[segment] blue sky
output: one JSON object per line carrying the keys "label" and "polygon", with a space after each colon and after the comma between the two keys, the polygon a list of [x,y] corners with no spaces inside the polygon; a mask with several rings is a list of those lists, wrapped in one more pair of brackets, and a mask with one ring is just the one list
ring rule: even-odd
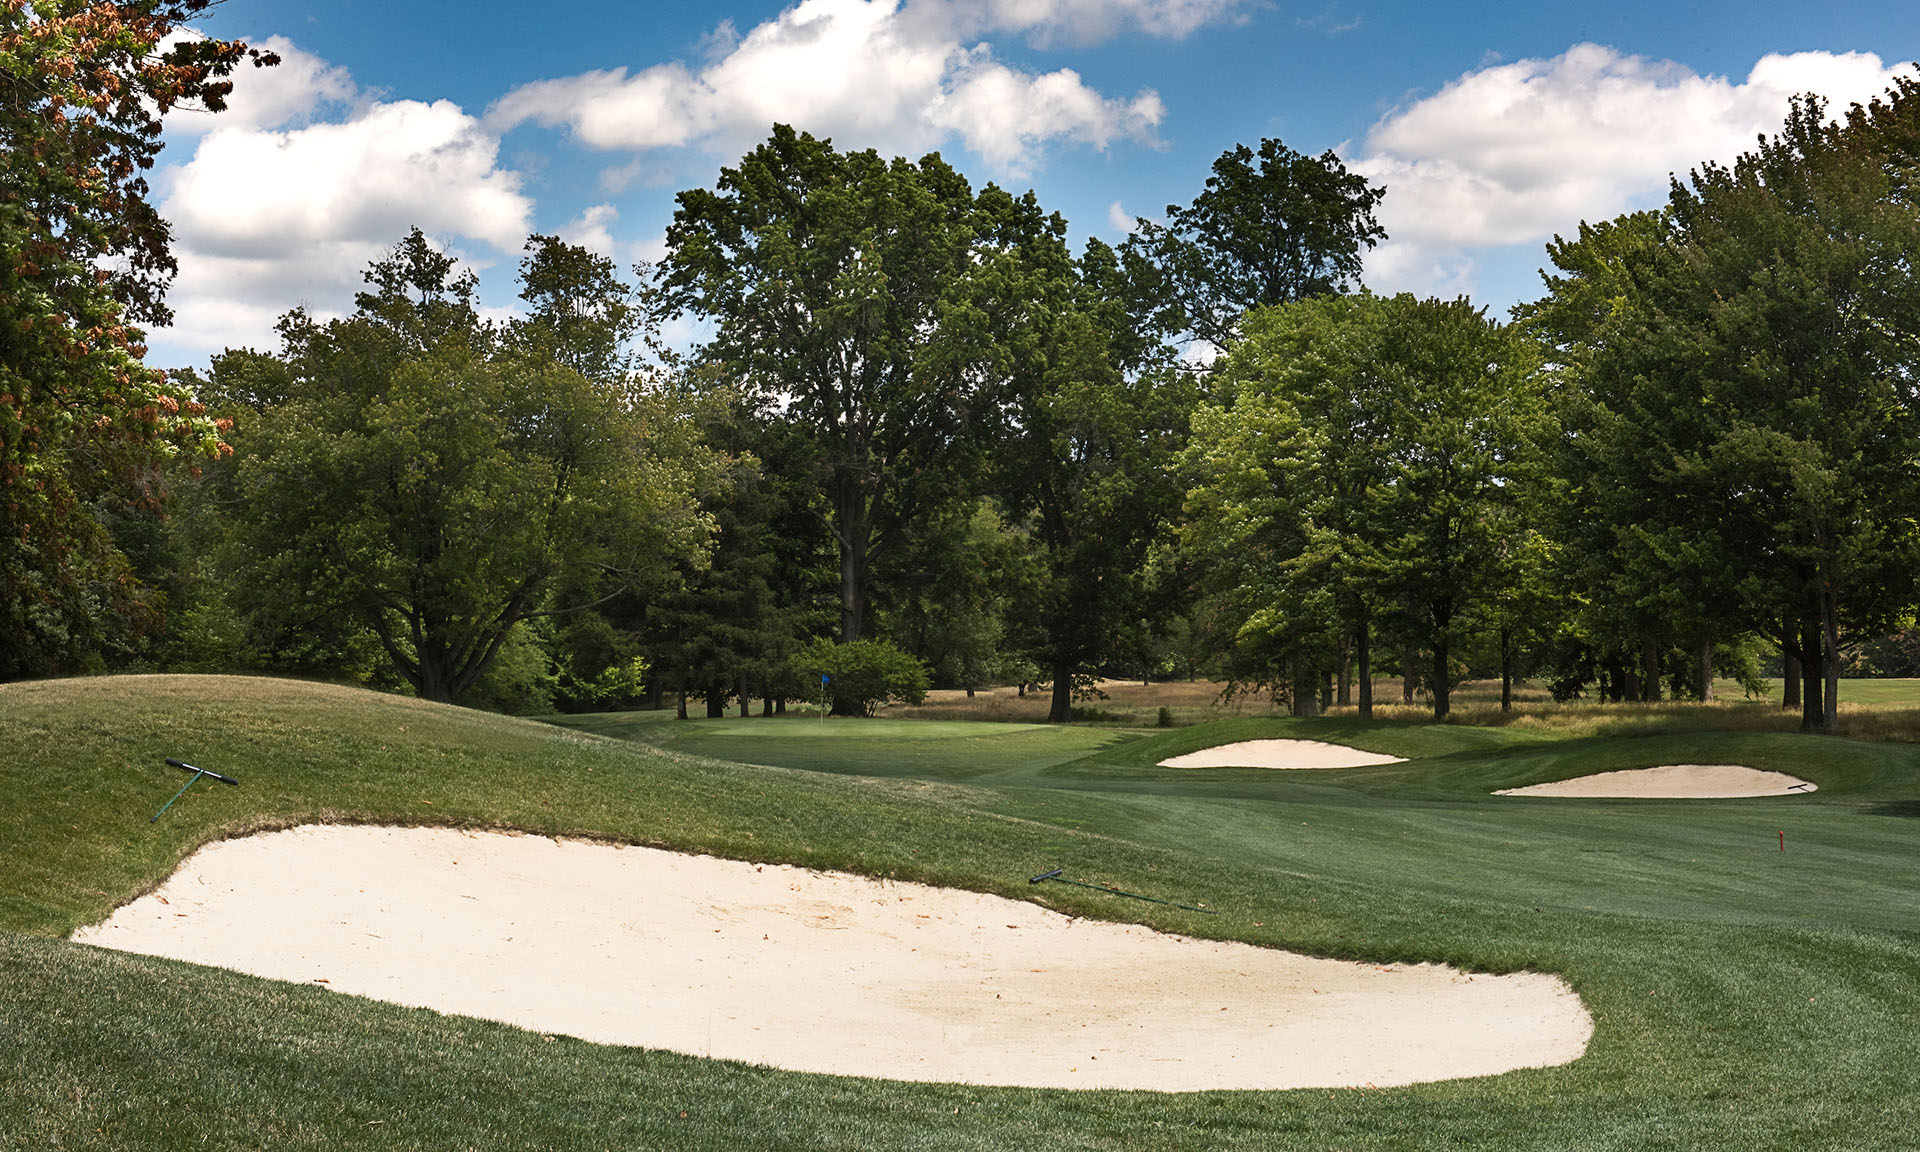
{"label": "blue sky", "polygon": [[154,185],[182,264],[173,329],[152,333],[155,364],[199,364],[225,346],[273,347],[272,320],[295,304],[324,315],[348,309],[362,268],[416,223],[479,270],[487,303],[510,309],[519,244],[530,231],[557,232],[629,263],[657,256],[677,190],[708,183],[780,119],[840,144],[914,156],[936,148],[976,183],[1033,189],[1082,236],[1122,239],[1131,219],[1193,198],[1222,150],[1272,136],[1305,153],[1332,149],[1389,191],[1380,213],[1391,238],[1368,258],[1366,282],[1377,290],[1468,296],[1498,313],[1535,294],[1545,239],[1590,220],[1661,201],[1668,173],[1731,157],[1781,120],[1788,94],[1817,90],[1840,104],[1873,96],[1920,50],[1920,14],[1908,3],[1784,4],[1439,5],[1359,0],[804,0],[800,3],[658,4],[549,0],[545,4],[387,0],[226,0],[201,29],[275,47],[287,63],[242,76],[229,114],[176,113]]}

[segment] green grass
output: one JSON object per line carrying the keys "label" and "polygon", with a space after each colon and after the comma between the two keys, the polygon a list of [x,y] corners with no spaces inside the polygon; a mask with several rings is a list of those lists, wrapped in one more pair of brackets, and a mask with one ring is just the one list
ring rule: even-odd
{"label": "green grass", "polygon": [[799,717],[706,719],[675,723],[641,722],[613,730],[606,715],[549,717],[553,723],[578,730],[616,736],[656,747],[743,763],[854,775],[977,781],[1019,776],[1133,739],[1134,734],[1109,729],[989,722]]}
{"label": "green grass", "polygon": [[[1710,732],[1646,722],[1628,737],[1531,728],[1246,718],[1168,731],[790,719],[672,723],[654,715],[572,718],[580,732],[332,687],[237,678],[129,677],[0,687],[0,1148],[767,1148],[1912,1149],[1920,1124],[1920,747],[1762,731]],[[1335,956],[1562,972],[1586,999],[1598,1026],[1586,1057],[1562,1067],[1389,1090],[1161,1094],[980,1089],[813,1076],[582,1042],[66,942],[62,936],[155,884],[204,841],[311,820],[446,824],[576,834],[934,882],[1036,900],[1066,911]],[[1738,801],[1608,801],[1492,797],[1493,788],[1686,759],[1789,770],[1821,785],[1812,796]],[[1409,763],[1331,772],[1160,769],[1158,759],[1211,744],[1272,734],[1332,739],[1412,758]],[[1218,908],[1212,918],[1025,878],[1057,864],[1072,875]],[[156,825],[147,821],[185,777],[159,764],[169,754],[239,776],[239,789],[198,784]]]}

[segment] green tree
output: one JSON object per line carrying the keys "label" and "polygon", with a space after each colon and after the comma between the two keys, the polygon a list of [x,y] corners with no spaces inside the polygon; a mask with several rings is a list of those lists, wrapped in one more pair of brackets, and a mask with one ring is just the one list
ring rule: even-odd
{"label": "green tree", "polygon": [[1749,601],[1778,606],[1801,620],[1800,654],[1808,672],[1804,718],[1812,728],[1834,723],[1843,629],[1884,632],[1914,600],[1920,541],[1910,510],[1920,498],[1913,466],[1917,441],[1912,389],[1920,295],[1910,271],[1920,247],[1920,213],[1912,195],[1915,125],[1920,123],[1920,90],[1910,80],[1842,124],[1828,121],[1817,98],[1795,100],[1782,131],[1727,168],[1706,164],[1673,190],[1669,207],[1692,292],[1690,313],[1702,343],[1705,398],[1719,416],[1709,454],[1729,514],[1792,574],[1749,592]]}
{"label": "green tree", "polygon": [[1222,349],[1231,345],[1239,335],[1241,318],[1248,310],[1345,290],[1358,283],[1362,254],[1386,235],[1373,216],[1385,190],[1370,186],[1362,175],[1349,172],[1332,150],[1314,158],[1294,151],[1275,139],[1262,139],[1257,152],[1239,144],[1216,159],[1203,191],[1188,206],[1168,205],[1164,224],[1142,218],[1126,249],[1159,274],[1153,295],[1159,300],[1161,323],[1168,332],[1187,332]]}
{"label": "green tree", "polygon": [[[249,608],[286,630],[344,618],[372,633],[395,668],[423,698],[455,701],[477,681],[520,623],[602,602],[678,553],[703,548],[709,524],[687,497],[698,462],[656,452],[648,410],[618,388],[596,383],[548,353],[539,332],[504,338],[476,316],[473,281],[415,231],[365,275],[373,291],[360,293],[354,315],[322,324],[296,312],[282,321],[287,392],[240,427],[234,571],[250,594]],[[529,327],[552,330],[552,318],[537,308]],[[570,593],[568,603],[552,600],[559,585]]]}
{"label": "green tree", "polygon": [[983,499],[970,506],[956,502],[921,520],[894,556],[891,578],[881,590],[879,618],[885,633],[926,664],[936,687],[965,689],[970,695],[979,688],[1010,681],[1006,657],[1012,645],[1013,615],[1032,602],[1034,591],[1025,532],[1008,524],[997,501]]}
{"label": "green tree", "polygon": [[[1671,223],[1666,214],[1643,212],[1580,228],[1574,239],[1557,238],[1547,249],[1557,271],[1545,278],[1548,296],[1518,310],[1521,324],[1543,343],[1562,427],[1553,467],[1562,482],[1550,502],[1560,577],[1578,596],[1575,660],[1591,659],[1609,697],[1658,700],[1669,650],[1677,646],[1701,653],[1735,641],[1753,625],[1739,598],[1742,551],[1705,451],[1718,415],[1702,392],[1700,345]],[[1564,692],[1578,684],[1578,677],[1562,681]]]}
{"label": "green tree", "polygon": [[1465,302],[1363,295],[1302,301],[1249,314],[1246,333],[1221,366],[1219,400],[1199,410],[1185,464],[1189,476],[1187,546],[1202,559],[1239,656],[1235,678],[1277,690],[1310,715],[1329,675],[1346,664],[1348,637],[1359,648],[1363,707],[1370,702],[1368,646],[1375,619],[1405,605],[1402,626],[1432,654],[1431,680],[1436,718],[1449,712],[1454,649],[1510,571],[1506,559],[1524,544],[1523,492],[1539,470],[1539,455],[1550,429],[1530,345]]}
{"label": "green tree", "polygon": [[836,644],[818,637],[793,654],[792,665],[799,677],[829,696],[852,702],[851,714],[871,718],[883,704],[893,701],[912,704],[923,702],[930,681],[924,667],[916,658],[883,640],[870,639]]}
{"label": "green tree", "polygon": [[973,198],[966,180],[933,154],[917,162],[884,159],[872,151],[839,154],[829,142],[777,125],[770,139],[720,175],[716,188],[681,192],[660,273],[671,306],[701,314],[715,326],[703,356],[771,412],[806,433],[804,449],[791,463],[810,475],[839,561],[839,639],[857,641],[865,631],[875,564],[930,502],[955,494],[954,471],[968,459],[964,437],[972,396],[962,357],[949,348],[943,312],[968,266]]}
{"label": "green tree", "polygon": [[160,603],[139,582],[102,520],[159,511],[165,457],[185,449],[210,459],[225,451],[219,429],[182,387],[144,364],[141,325],[169,322],[162,296],[177,267],[169,253],[167,226],[150,204],[145,174],[160,149],[160,118],[178,106],[222,110],[232,69],[249,56],[262,66],[276,61],[236,41],[182,39],[162,47],[174,31],[209,8],[209,0],[35,0],[0,5],[0,678],[81,669],[111,646],[125,647],[159,622]]}
{"label": "green tree", "polygon": [[1065,244],[1065,220],[1042,210],[1031,192],[1017,198],[991,185],[979,195],[980,242],[963,312],[984,355],[978,370],[992,383],[998,430],[993,450],[994,484],[1015,524],[1026,529],[1033,557],[1035,603],[1019,612],[1029,651],[1053,680],[1050,722],[1068,721],[1075,682],[1114,652],[1136,609],[1139,571],[1158,528],[1171,516],[1177,496],[1164,468],[1184,431],[1181,381],[1133,338],[1119,262],[1111,247],[1092,241],[1077,262]]}
{"label": "green tree", "polygon": [[1630,694],[1654,695],[1677,646],[1696,654],[1695,692],[1708,683],[1713,647],[1756,633],[1776,636],[1790,665],[1807,667],[1802,723],[1813,729],[1833,723],[1843,629],[1869,635],[1891,626],[1913,602],[1917,536],[1905,509],[1913,505],[1915,330],[1920,304],[1910,269],[1920,234],[1910,183],[1920,99],[1909,81],[1835,124],[1812,98],[1795,101],[1782,132],[1726,168],[1708,164],[1674,185],[1667,211],[1589,228],[1552,250],[1563,275],[1549,279],[1550,296],[1529,310],[1528,322],[1548,336],[1567,382],[1569,524],[1586,526],[1569,534],[1602,648],[1638,638],[1640,659],[1619,670]]}
{"label": "green tree", "polygon": [[699,424],[704,441],[726,450],[726,466],[709,470],[698,493],[700,505],[713,517],[716,529],[710,553],[684,565],[676,583],[633,603],[662,688],[674,691],[683,718],[688,695],[702,697],[709,717],[723,716],[727,701],[737,698],[744,713],[755,690],[765,699],[784,695],[792,619],[775,594],[780,560],[773,537],[781,510],[779,490],[747,448],[754,438],[738,394],[720,387],[686,395],[682,406]]}
{"label": "green tree", "polygon": [[1385,520],[1389,534],[1381,550],[1386,586],[1402,591],[1418,611],[1418,624],[1432,656],[1432,694],[1435,719],[1448,716],[1454,674],[1451,654],[1474,607],[1485,600],[1502,576],[1524,518],[1519,514],[1552,432],[1533,346],[1515,332],[1491,320],[1465,300],[1417,300],[1405,295],[1391,299],[1382,353],[1396,400],[1389,423],[1390,449],[1373,514]]}
{"label": "green tree", "polygon": [[[1312,546],[1312,511],[1322,490],[1312,470],[1322,453],[1319,435],[1303,423],[1299,409],[1282,390],[1241,386],[1230,403],[1204,404],[1193,413],[1191,438],[1180,459],[1180,471],[1189,481],[1180,533],[1182,549],[1195,561],[1201,618],[1228,651],[1227,671],[1233,685],[1264,689],[1292,704],[1294,712],[1312,714],[1320,682],[1331,662],[1332,602],[1321,586],[1298,580],[1298,559]],[[1258,342],[1250,339],[1235,354],[1236,361]]]}

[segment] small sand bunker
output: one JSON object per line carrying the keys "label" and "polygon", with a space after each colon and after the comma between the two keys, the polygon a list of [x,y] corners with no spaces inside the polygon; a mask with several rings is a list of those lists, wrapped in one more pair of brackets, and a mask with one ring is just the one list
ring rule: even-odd
{"label": "small sand bunker", "polygon": [[1404,762],[1403,758],[1374,753],[1326,742],[1300,739],[1261,739],[1222,745],[1160,761],[1160,766],[1188,768],[1223,767],[1248,767],[1278,769],[1329,769],[1371,766]]}
{"label": "small sand bunker", "polygon": [[1565,780],[1497,791],[1498,795],[1546,796],[1604,798],[1738,798],[1798,794],[1815,791],[1817,785],[1784,773],[1733,765],[1677,764],[1638,769],[1611,771]]}
{"label": "small sand bunker", "polygon": [[1188,1090],[1395,1085],[1566,1063],[1582,1054],[1593,1025],[1579,998],[1557,976],[1474,976],[1436,965],[1363,966],[1066,917],[1031,904],[987,895],[629,847],[447,830],[314,826],[211,845],[194,854],[161,889],[73,936],[80,942],[211,965],[612,1044],[645,1046],[806,1071],[909,1080],[1046,1087]]}

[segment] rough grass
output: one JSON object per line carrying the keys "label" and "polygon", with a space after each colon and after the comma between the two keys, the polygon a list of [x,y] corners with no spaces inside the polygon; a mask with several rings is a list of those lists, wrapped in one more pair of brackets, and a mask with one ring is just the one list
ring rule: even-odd
{"label": "rough grass", "polygon": [[[1544,687],[1531,681],[1516,684],[1512,710],[1502,710],[1498,681],[1468,681],[1455,689],[1449,723],[1470,726],[1508,726],[1560,733],[1568,736],[1633,735],[1679,730],[1800,731],[1800,712],[1781,709],[1782,682],[1771,680],[1767,694],[1749,698],[1735,681],[1717,681],[1711,702],[1603,703],[1589,699],[1555,703]],[[1097,686],[1105,696],[1079,705],[1098,714],[1093,724],[1121,727],[1155,726],[1164,706],[1175,727],[1238,718],[1285,716],[1285,712],[1261,694],[1229,694],[1224,683],[1206,680],[1142,682],[1105,680]],[[1854,739],[1920,742],[1920,680],[1902,679],[1842,679],[1835,734]],[[1045,694],[1020,695],[1015,687],[982,690],[971,697],[958,690],[932,692],[921,706],[893,706],[884,713],[891,718],[1044,723],[1051,703]],[[1407,704],[1397,678],[1375,681],[1374,718],[1380,722],[1421,723],[1431,720],[1432,702],[1423,691]],[[1355,717],[1357,708],[1350,705],[1329,708],[1330,717]]]}
{"label": "rough grass", "polygon": [[[1759,730],[1573,736],[1563,729],[1244,717],[1169,731],[954,730],[938,738],[890,723],[801,732],[806,720],[680,725],[629,717],[578,718],[628,741],[343,689],[232,678],[144,677],[0,686],[0,1040],[0,1148],[826,1148],[1911,1149],[1920,1126],[1920,855],[1920,748]],[[1066,911],[1377,962],[1437,959],[1491,972],[1529,968],[1563,973],[1587,1000],[1598,1026],[1587,1056],[1565,1067],[1389,1090],[1160,1094],[975,1089],[813,1076],[592,1044],[64,942],[64,934],[159,881],[188,850],[213,838],[311,820],[451,824],[582,835],[936,882],[1036,900]],[[1615,768],[1703,758],[1792,771],[1821,785],[1814,796],[1737,801],[1542,800],[1490,797],[1491,789]],[[1409,763],[1329,772],[1163,769],[1156,761],[1178,751],[1262,734],[1334,739],[1414,758]],[[1049,866],[1128,889],[1209,904],[1214,918],[1025,879]],[[158,763],[166,754],[235,774],[239,789],[197,785],[156,825],[147,820],[184,777]],[[722,762],[693,751],[752,745],[765,767]],[[931,755],[958,739],[965,757]]]}

